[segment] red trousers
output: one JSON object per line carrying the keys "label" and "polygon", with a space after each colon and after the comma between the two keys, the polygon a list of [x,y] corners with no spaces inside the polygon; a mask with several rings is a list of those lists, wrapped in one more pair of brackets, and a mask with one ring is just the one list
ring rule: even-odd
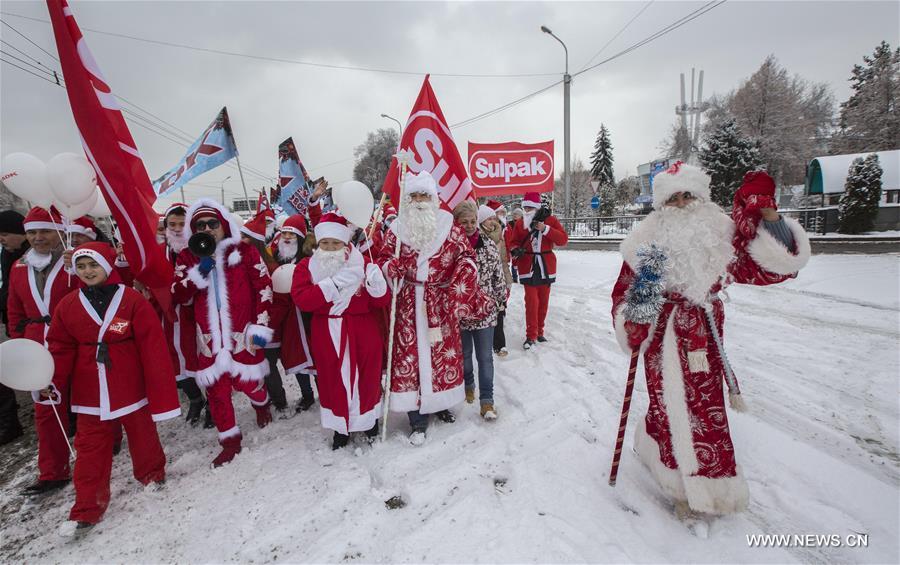
{"label": "red trousers", "polygon": [[112,451],[117,428],[123,425],[128,441],[128,446],[132,461],[134,477],[144,485],[164,480],[166,459],[149,408],[145,406],[138,410],[114,420],[101,421],[97,415],[78,414],[77,431],[75,441],[77,453],[73,479],[76,497],[75,503],[70,512],[70,520],[96,523],[100,521],[108,506],[110,498],[110,478],[113,456]]}
{"label": "red trousers", "polygon": [[39,480],[67,480],[70,476],[70,454],[66,438],[69,430],[69,414],[68,391],[59,391],[63,401],[55,407],[66,433],[64,435],[54,413],[53,406],[34,403],[35,428],[38,440],[38,458]]}
{"label": "red trousers", "polygon": [[544,335],[544,325],[548,309],[551,286],[549,285],[534,286],[528,285],[523,285],[525,294],[526,339],[534,341],[539,336]]}
{"label": "red trousers", "polygon": [[220,443],[223,439],[241,434],[236,423],[234,409],[231,398],[233,390],[243,392],[254,406],[265,406],[269,401],[268,393],[264,382],[242,381],[226,373],[221,376],[215,383],[206,389],[207,397],[210,413],[218,431]]}

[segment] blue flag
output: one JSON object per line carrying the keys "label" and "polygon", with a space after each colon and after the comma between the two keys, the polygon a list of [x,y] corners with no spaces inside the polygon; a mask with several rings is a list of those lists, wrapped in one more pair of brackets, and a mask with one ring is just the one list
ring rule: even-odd
{"label": "blue flag", "polygon": [[176,166],[153,182],[153,188],[158,196],[164,196],[176,190],[191,180],[204,173],[223,164],[238,154],[228,118],[227,110],[224,106],[215,119],[199,138],[190,147],[187,153]]}
{"label": "blue flag", "polygon": [[307,215],[308,203],[310,191],[310,178],[300,159],[291,137],[280,144],[278,149],[279,157],[279,181],[280,193],[279,204],[285,213],[291,215],[298,214]]}

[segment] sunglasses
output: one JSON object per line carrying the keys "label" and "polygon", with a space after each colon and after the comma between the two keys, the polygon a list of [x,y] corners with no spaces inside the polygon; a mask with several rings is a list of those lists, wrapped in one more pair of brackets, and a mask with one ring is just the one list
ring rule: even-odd
{"label": "sunglasses", "polygon": [[195,225],[195,229],[199,231],[212,230],[219,228],[221,224],[219,220],[215,219],[211,219],[207,221],[198,221],[193,225]]}

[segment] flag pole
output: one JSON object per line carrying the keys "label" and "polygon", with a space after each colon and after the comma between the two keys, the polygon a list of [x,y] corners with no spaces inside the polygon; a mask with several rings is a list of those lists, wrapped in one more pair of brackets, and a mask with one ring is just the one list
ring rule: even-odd
{"label": "flag pole", "polygon": [[249,198],[246,187],[243,174],[242,168],[240,164],[239,153],[238,155],[236,151],[235,157],[242,185],[243,192],[245,197],[245,201],[248,202],[248,209],[249,207]]}
{"label": "flag pole", "polygon": [[181,201],[182,203],[186,203],[186,201],[183,187],[184,186],[180,187]]}

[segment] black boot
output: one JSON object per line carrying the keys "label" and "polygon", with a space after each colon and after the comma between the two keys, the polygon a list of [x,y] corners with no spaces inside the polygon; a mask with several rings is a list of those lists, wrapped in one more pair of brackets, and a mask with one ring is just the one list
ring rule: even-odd
{"label": "black boot", "polygon": [[371,444],[375,442],[378,437],[379,433],[379,427],[377,419],[375,423],[371,429],[365,431],[366,440]]}
{"label": "black boot", "polygon": [[205,402],[201,395],[198,399],[190,401],[189,407],[186,418],[186,422],[193,427],[198,426],[205,404]]}
{"label": "black boot", "polygon": [[204,418],[203,429],[210,429],[215,427],[211,413],[209,408],[208,401],[205,405],[204,414]]}
{"label": "black boot", "polygon": [[315,403],[315,399],[311,396],[302,396],[298,402],[295,409],[297,413],[300,413],[310,409]]}
{"label": "black boot", "polygon": [[541,343],[545,343],[549,341],[548,340],[545,336],[541,335],[539,337],[538,335],[537,341]]}
{"label": "black boot", "polygon": [[337,450],[344,447],[348,444],[349,439],[349,435],[342,434],[336,431],[335,430],[333,437],[332,446],[332,450]]}
{"label": "black boot", "polygon": [[443,410],[436,413],[437,418],[441,421],[445,423],[452,423],[456,421],[456,418],[454,414],[448,410]]}
{"label": "black boot", "polygon": [[38,480],[24,489],[22,493],[26,496],[37,496],[45,494],[64,488],[71,481],[68,479],[61,480]]}

